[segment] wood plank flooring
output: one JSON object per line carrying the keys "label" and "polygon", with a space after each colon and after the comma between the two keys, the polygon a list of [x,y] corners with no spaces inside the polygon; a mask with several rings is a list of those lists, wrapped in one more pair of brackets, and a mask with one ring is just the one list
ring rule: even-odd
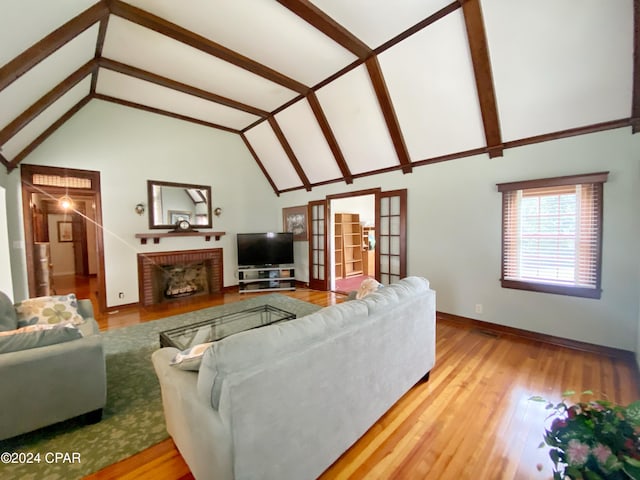
{"label": "wood plank flooring", "polygon": [[[544,405],[527,400],[533,394],[559,401],[561,392],[567,389],[582,391],[589,389],[610,400],[625,404],[639,398],[637,369],[630,358],[582,351],[477,328],[440,314],[437,323],[437,345],[436,364],[428,382],[416,385],[358,441],[322,475],[320,479],[551,479],[551,464],[545,449],[539,449],[547,414]],[[189,479],[193,477],[170,439],[86,478],[92,479]],[[249,297],[239,294],[225,295],[175,304],[171,308],[155,309],[126,308],[98,319],[103,330],[151,320],[207,306],[237,301]],[[300,289],[287,295],[324,306],[343,301],[343,295]]]}

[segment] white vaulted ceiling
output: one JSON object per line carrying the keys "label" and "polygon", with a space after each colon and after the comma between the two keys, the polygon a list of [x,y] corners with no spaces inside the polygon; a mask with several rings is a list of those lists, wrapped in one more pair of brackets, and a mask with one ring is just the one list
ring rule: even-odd
{"label": "white vaulted ceiling", "polygon": [[499,157],[506,148],[567,136],[626,126],[640,128],[640,91],[638,50],[640,9],[638,0],[539,0],[535,2],[494,0],[312,0],[101,0],[65,0],[2,0],[0,6],[0,160],[10,171],[67,119],[93,99],[117,103],[239,134],[276,193],[334,182],[351,182],[357,177],[394,169],[409,173],[419,165],[482,153]]}

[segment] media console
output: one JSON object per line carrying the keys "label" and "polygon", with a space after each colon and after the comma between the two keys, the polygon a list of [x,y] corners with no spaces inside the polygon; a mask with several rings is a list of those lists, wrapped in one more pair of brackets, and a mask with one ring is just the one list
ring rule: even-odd
{"label": "media console", "polygon": [[244,293],[260,291],[272,291],[295,290],[295,270],[293,266],[289,265],[271,265],[267,266],[238,267],[239,293]]}

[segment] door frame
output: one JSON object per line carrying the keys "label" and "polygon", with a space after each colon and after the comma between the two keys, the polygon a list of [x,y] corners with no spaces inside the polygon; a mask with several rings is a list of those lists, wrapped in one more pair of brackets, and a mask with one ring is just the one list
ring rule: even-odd
{"label": "door frame", "polygon": [[[98,312],[106,312],[106,292],[104,250],[104,242],[103,238],[100,175],[99,171],[21,164],[21,180],[23,223],[25,243],[25,251],[29,297],[34,297],[36,293],[36,282],[33,250],[34,246],[34,239],[31,194],[36,193],[41,193],[57,199],[63,195],[80,195],[89,199],[93,202],[94,210],[94,220],[99,228],[96,229],[97,282],[97,290]],[[73,178],[85,179],[90,181],[90,188],[76,188],[72,186],[59,186],[45,185],[33,181],[34,174],[52,177]]]}

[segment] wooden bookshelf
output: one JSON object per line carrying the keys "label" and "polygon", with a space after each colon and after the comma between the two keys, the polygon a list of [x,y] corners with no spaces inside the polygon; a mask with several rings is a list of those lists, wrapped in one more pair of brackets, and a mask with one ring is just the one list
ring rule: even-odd
{"label": "wooden bookshelf", "polygon": [[[355,213],[335,213],[335,228],[336,252],[335,256],[336,278],[346,278],[352,276],[363,274],[362,239],[362,228],[360,224],[359,214]],[[338,245],[340,245],[341,254],[341,262],[339,262]],[[338,244],[338,237],[340,234],[340,241]]]}

